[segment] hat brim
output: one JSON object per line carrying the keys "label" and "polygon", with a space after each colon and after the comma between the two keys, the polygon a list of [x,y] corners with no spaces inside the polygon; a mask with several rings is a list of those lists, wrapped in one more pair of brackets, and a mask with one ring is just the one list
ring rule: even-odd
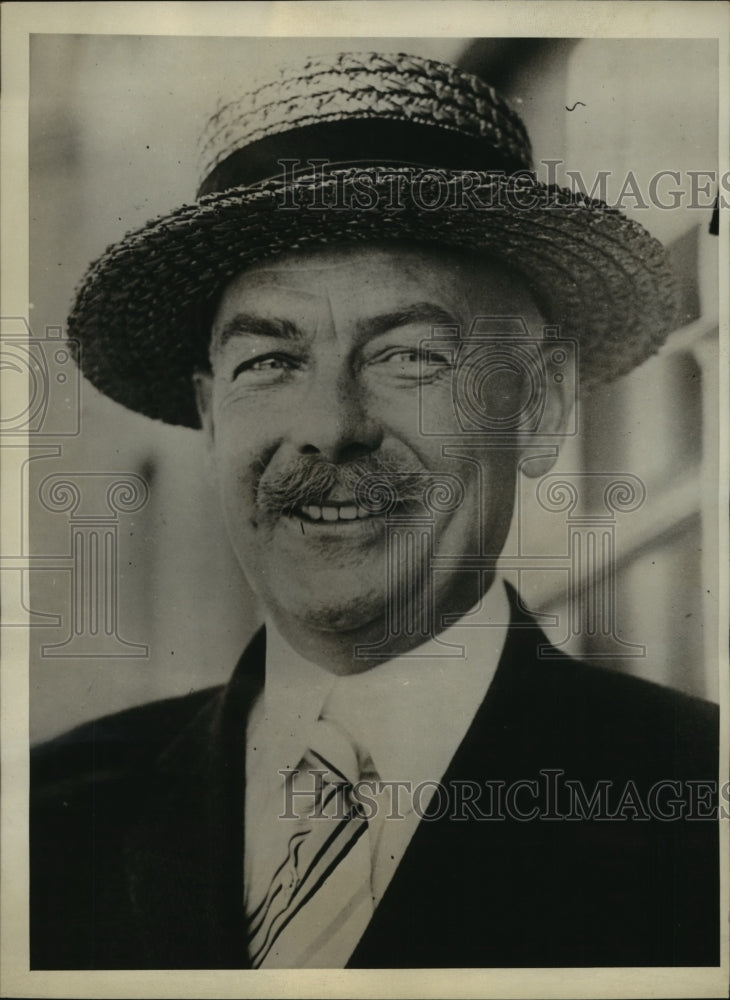
{"label": "hat brim", "polygon": [[[210,331],[200,321],[201,307],[248,265],[289,251],[322,244],[404,241],[481,251],[496,257],[527,277],[549,319],[577,341],[581,389],[620,376],[654,354],[676,321],[676,297],[673,278],[663,246],[642,227],[599,201],[578,196],[564,189],[542,185],[530,177],[471,172],[469,207],[458,200],[463,171],[425,171],[415,199],[413,184],[402,186],[397,208],[384,208],[392,198],[393,184],[375,168],[353,168],[295,181],[296,193],[280,179],[210,195],[149,223],[111,247],[89,269],[69,318],[68,335],[79,342],[81,371],[99,390],[130,409],[171,424],[199,427],[192,382],[193,371],[206,366]],[[378,199],[376,208],[358,208],[355,193],[364,174],[370,174],[369,189]],[[435,209],[429,183],[454,193]],[[335,196],[340,207],[312,209],[312,205],[328,205]]]}

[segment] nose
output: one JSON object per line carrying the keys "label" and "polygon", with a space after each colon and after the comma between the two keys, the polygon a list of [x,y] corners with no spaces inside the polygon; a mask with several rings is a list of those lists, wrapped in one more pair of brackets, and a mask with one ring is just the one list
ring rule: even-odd
{"label": "nose", "polygon": [[309,380],[298,412],[293,414],[291,440],[299,455],[319,457],[334,464],[342,464],[362,458],[378,449],[382,441],[383,433],[380,423],[371,411],[355,378],[334,362],[323,367]]}

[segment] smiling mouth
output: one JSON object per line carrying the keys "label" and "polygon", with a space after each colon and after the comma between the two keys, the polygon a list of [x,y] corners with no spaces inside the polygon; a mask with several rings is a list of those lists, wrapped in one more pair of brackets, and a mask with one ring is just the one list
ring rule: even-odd
{"label": "smiling mouth", "polygon": [[317,505],[313,504],[303,505],[294,509],[292,516],[312,523],[323,522],[331,523],[340,522],[352,522],[382,516],[382,512],[369,511],[354,503],[344,502],[330,502]]}

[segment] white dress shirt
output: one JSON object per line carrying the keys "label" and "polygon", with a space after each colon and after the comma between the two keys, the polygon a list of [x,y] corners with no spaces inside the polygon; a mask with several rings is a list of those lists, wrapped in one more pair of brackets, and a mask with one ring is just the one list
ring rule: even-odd
{"label": "white dress shirt", "polygon": [[[264,850],[257,850],[273,790],[281,784],[280,769],[297,768],[307,747],[308,731],[320,715],[332,718],[351,735],[360,752],[369,758],[363,779],[408,782],[410,788],[396,794],[387,787],[375,796],[378,808],[369,825],[372,856],[372,895],[375,906],[380,901],[440,780],[463,739],[491,683],[504,646],[510,615],[509,603],[503,582],[497,578],[477,606],[438,636],[410,652],[355,675],[337,676],[304,658],[289,646],[271,623],[267,623],[266,679],[263,691],[253,708],[247,740],[246,781],[245,877],[247,886]],[[424,783],[422,788],[413,808],[412,791]],[[352,941],[343,960],[343,966],[357,942]],[[393,803],[402,818],[386,818],[394,813]],[[443,655],[450,645],[453,655]]]}

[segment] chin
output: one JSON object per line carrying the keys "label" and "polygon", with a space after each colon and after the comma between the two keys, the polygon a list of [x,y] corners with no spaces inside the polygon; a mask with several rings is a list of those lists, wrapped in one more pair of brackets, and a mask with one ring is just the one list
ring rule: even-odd
{"label": "chin", "polygon": [[335,593],[314,595],[310,592],[306,597],[296,601],[278,603],[287,617],[299,620],[307,629],[325,632],[353,632],[367,627],[376,620],[381,620],[385,617],[386,605],[386,598],[382,591],[367,593],[347,594],[343,588],[339,588]]}

